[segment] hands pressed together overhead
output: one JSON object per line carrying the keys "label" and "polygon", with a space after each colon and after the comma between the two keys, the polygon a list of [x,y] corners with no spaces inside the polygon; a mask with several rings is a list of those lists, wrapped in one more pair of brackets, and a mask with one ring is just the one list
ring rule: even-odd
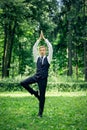
{"label": "hands pressed together overhead", "polygon": [[45,38],[43,32],[41,31],[40,35],[39,40],[44,39],[45,41]]}
{"label": "hands pressed together overhead", "polygon": [[45,38],[43,32],[41,31],[39,38],[39,40],[38,38],[33,47],[33,49],[34,61],[37,62],[37,59],[39,55],[38,50],[38,45],[40,42],[42,38],[45,42],[47,46],[48,50],[48,56],[47,56],[49,64],[50,64],[51,60],[52,60],[53,50],[51,43],[49,42],[47,38]]}

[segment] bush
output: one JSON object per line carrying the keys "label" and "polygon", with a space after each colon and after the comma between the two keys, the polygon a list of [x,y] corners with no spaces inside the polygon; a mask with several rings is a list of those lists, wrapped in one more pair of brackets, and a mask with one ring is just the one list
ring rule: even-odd
{"label": "bush", "polygon": [[72,92],[77,91],[83,91],[87,90],[87,83],[82,83],[84,82],[80,83],[53,83],[49,82],[48,85],[47,89],[50,91],[52,89],[54,89],[58,91],[64,92],[65,91],[69,92],[74,91]]}
{"label": "bush", "polygon": [[[66,82],[67,83],[63,82],[65,83],[53,82],[48,82],[47,89],[49,91],[53,90],[51,89],[58,91],[64,92],[65,91],[69,92],[74,91],[82,91],[87,90],[87,83],[85,82],[78,83],[76,82],[71,82],[73,83],[69,82],[68,83]],[[16,78],[18,79],[4,79],[0,81],[0,89],[1,93],[3,91],[24,91],[25,90],[20,84],[21,78]],[[37,86],[35,83],[34,85],[31,86],[34,87],[36,89],[37,89],[36,85]]]}
{"label": "bush", "polygon": [[2,79],[0,82],[0,91],[22,91],[23,89],[20,85],[20,80],[21,78],[14,79],[10,78],[4,78],[6,79]]}

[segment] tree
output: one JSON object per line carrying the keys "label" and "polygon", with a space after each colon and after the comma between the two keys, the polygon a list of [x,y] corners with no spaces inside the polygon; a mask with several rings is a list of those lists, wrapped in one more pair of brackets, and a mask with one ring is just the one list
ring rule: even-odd
{"label": "tree", "polygon": [[[52,10],[50,9],[55,7],[53,6],[52,6],[51,2],[46,0],[47,1],[36,1],[30,0],[32,1],[24,0],[17,0],[11,1],[13,0],[8,0],[8,2],[4,0],[0,2],[0,7],[2,11],[1,15],[0,13],[1,19],[1,23],[3,27],[4,31],[4,50],[3,55],[2,72],[2,77],[9,77],[10,68],[11,62],[12,53],[16,37],[18,37],[18,42],[21,35],[22,34],[17,35],[17,33],[20,29],[21,27],[21,23],[26,23],[25,21],[29,22],[30,19],[33,22],[31,23],[35,23],[36,20],[37,22],[37,24],[35,28],[38,28],[34,30],[39,31],[42,29],[46,35],[47,30],[52,30],[54,27],[54,25],[49,15]],[[22,58],[18,61],[24,61],[23,57],[19,57]],[[19,41],[19,48],[21,48],[21,45]],[[41,6],[41,8],[38,7]],[[47,10],[48,12],[48,13],[46,12]],[[20,68],[19,69],[21,72]],[[50,27],[51,25],[51,29]],[[46,5],[47,4],[49,5]]]}
{"label": "tree", "polygon": [[[15,76],[20,74],[23,75],[27,69],[34,70],[32,69],[34,65],[33,63],[32,48],[36,40],[39,36],[40,30],[43,30],[44,33],[46,38],[47,38],[52,42],[54,50],[54,58],[53,60],[51,69],[57,74],[67,74],[70,76],[76,72],[79,78],[79,72],[83,77],[83,65],[84,67],[85,81],[87,78],[87,66],[87,57],[86,32],[86,1],[84,0],[77,0],[79,1],[71,0],[61,0],[61,2],[60,7],[58,1],[59,0],[43,0],[45,1],[40,0],[36,1],[37,0],[13,0],[15,1],[10,0],[4,1],[6,0],[1,0],[0,3],[0,36],[1,34],[0,43],[0,63],[2,66],[2,76],[4,77]],[[2,54],[3,56],[3,62],[1,61],[2,59]],[[43,44],[43,41],[41,41],[41,44]],[[84,56],[84,61],[83,59]],[[16,72],[15,70],[16,67]]]}
{"label": "tree", "polygon": [[86,2],[87,1],[83,0],[83,23],[85,26],[83,26],[83,37],[84,51],[84,69],[85,79],[84,77],[85,81],[87,81],[87,49],[86,36],[86,31],[87,31],[85,27],[86,26]]}
{"label": "tree", "polygon": [[14,1],[10,0],[7,1],[9,2],[5,1],[1,1],[1,7],[2,11],[1,16],[1,20],[4,31],[4,49],[3,56],[2,71],[2,77],[9,77],[9,72],[11,60],[12,50],[14,42],[15,32],[16,34],[16,29],[20,21],[21,22],[25,16],[26,7],[24,3],[23,4],[23,0],[20,1],[20,0],[19,1],[15,0]]}

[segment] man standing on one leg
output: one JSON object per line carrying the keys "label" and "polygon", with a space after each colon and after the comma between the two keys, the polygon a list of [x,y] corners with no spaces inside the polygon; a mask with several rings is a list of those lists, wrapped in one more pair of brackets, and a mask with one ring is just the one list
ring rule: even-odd
{"label": "man standing on one leg", "polygon": [[[43,34],[43,33],[42,31],[38,40],[37,40],[33,47],[33,49],[34,63],[35,61],[37,66],[36,73],[36,74],[31,77],[28,78],[21,82],[21,84],[26,90],[32,94],[34,94],[35,97],[38,98],[39,102],[39,111],[38,116],[41,117],[42,117],[43,112],[44,108],[45,100],[45,95],[47,83],[48,73],[49,68],[51,60],[52,60],[53,51],[51,43],[46,39],[45,38]],[[38,50],[37,48],[39,43],[41,39],[45,39],[44,40],[46,43],[48,47],[48,56],[46,56],[46,47],[44,46],[40,46],[39,48],[39,52],[38,54]],[[30,86],[30,84],[34,84],[32,83],[37,83],[39,88],[39,94],[38,91],[33,90]]]}

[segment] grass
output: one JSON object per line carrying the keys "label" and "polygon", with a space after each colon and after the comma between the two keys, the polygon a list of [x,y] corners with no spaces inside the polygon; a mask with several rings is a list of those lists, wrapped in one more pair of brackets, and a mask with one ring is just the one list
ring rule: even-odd
{"label": "grass", "polygon": [[[59,93],[57,94],[54,92],[47,93],[46,97],[45,108],[44,113],[42,118],[38,118],[37,116],[38,110],[38,101],[33,96],[29,96],[28,93],[18,92],[3,92],[5,93],[0,93],[0,130],[87,130],[87,93],[85,92],[67,93]],[[55,93],[55,97],[54,95]]]}

